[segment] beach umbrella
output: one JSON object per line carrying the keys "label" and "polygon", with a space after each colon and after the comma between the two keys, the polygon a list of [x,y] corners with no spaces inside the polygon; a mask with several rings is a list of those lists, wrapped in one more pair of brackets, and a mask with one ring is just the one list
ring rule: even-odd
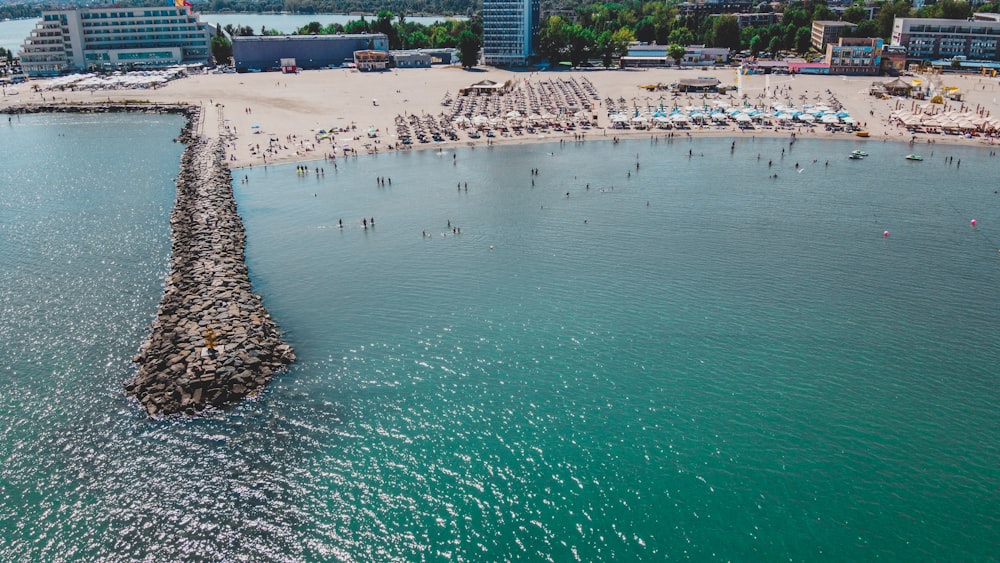
{"label": "beach umbrella", "polygon": [[259,129],[260,127],[260,126],[255,124],[250,127],[253,129]]}

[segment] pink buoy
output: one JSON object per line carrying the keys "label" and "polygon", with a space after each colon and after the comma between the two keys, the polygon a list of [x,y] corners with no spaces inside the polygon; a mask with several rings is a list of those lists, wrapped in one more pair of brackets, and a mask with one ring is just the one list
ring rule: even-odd
{"label": "pink buoy", "polygon": [[889,231],[887,230],[883,232],[883,237],[888,237],[889,235]]}
{"label": "pink buoy", "polygon": [[978,222],[974,219],[973,218],[970,222],[971,226],[975,227],[977,223]]}

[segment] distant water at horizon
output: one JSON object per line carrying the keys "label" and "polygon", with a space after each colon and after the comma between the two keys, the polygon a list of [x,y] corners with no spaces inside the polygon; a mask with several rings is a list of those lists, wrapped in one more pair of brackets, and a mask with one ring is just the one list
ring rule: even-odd
{"label": "distant water at horizon", "polygon": [[[313,22],[318,22],[325,26],[336,23],[343,25],[351,21],[357,20],[363,17],[368,21],[374,21],[374,15],[326,14],[272,14],[250,13],[206,13],[200,15],[203,22],[224,26],[228,25],[252,27],[255,34],[259,34],[262,27],[269,30],[273,29],[283,33],[291,33]],[[413,16],[407,15],[405,21],[425,25],[452,19],[457,20],[466,20],[466,16]],[[394,22],[399,18],[397,13]]]}
{"label": "distant water at horizon", "polygon": [[[250,13],[199,13],[201,21],[215,25],[249,26],[259,35],[261,27],[274,29],[282,33],[291,33],[317,20],[325,26],[334,23],[345,24],[350,21],[360,19],[361,15],[337,14],[272,14]],[[41,18],[30,18],[6,21],[0,21],[0,46],[12,51],[15,55],[19,52],[24,41]],[[405,19],[410,22],[426,25],[436,22],[450,19],[465,20],[465,16],[409,16]],[[373,16],[365,16],[370,22]]]}
{"label": "distant water at horizon", "polygon": [[30,32],[40,20],[40,18],[32,19],[17,19],[6,21],[0,21],[0,46],[13,52],[17,56],[25,39],[26,39]]}
{"label": "distant water at horizon", "polygon": [[[150,423],[122,397],[121,388],[158,301],[169,248],[168,219],[180,146],[169,142],[181,126],[174,116],[23,116],[8,132],[12,154],[0,167],[0,355],[7,361],[0,382],[0,555],[3,559],[208,560],[582,560],[991,560],[1000,526],[1000,396],[996,315],[1000,308],[1000,190],[987,149],[817,140],[732,139],[596,142],[417,151],[307,164],[326,173],[298,175],[294,164],[235,170],[234,188],[248,234],[247,259],[254,285],[301,359],[258,400],[206,419]],[[861,162],[845,158],[858,145],[873,154]],[[917,164],[902,157],[917,150],[927,158]]]}

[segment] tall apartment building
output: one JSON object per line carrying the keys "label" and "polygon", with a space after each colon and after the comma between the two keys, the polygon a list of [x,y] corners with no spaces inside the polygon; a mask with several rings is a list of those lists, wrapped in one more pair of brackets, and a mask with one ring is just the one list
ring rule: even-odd
{"label": "tall apartment building", "polygon": [[58,74],[65,71],[96,69],[134,69],[162,67],[182,63],[209,62],[211,36],[206,26],[189,6],[178,6],[139,8],[85,8],[44,11],[42,17],[23,44],[20,56],[24,73],[34,76]]}
{"label": "tall apartment building", "polygon": [[540,5],[539,0],[483,0],[483,56],[485,64],[501,66],[524,65],[534,53],[535,42],[539,27]]}
{"label": "tall apartment building", "polygon": [[849,22],[816,20],[812,22],[811,35],[811,44],[814,49],[821,52],[825,52],[828,44],[836,44],[839,38],[843,35],[845,31],[852,31],[857,28],[857,25]]}
{"label": "tall apartment building", "polygon": [[918,18],[895,18],[893,28],[891,45],[906,47],[908,60],[930,60],[957,57],[963,57],[974,60],[1000,60],[1000,21],[979,20],[924,19]]}

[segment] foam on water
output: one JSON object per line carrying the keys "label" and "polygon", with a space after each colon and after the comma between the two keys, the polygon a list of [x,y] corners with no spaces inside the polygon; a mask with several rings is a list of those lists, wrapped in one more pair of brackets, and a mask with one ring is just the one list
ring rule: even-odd
{"label": "foam on water", "polygon": [[[728,140],[459,149],[454,163],[427,151],[317,164],[326,175],[300,177],[293,165],[241,171],[235,189],[248,231],[248,260],[255,286],[301,358],[260,400],[205,420],[150,423],[123,400],[120,387],[158,300],[168,249],[167,221],[179,148],[168,143],[181,124],[171,117],[108,116],[109,121],[36,116],[15,130],[34,166],[3,169],[0,355],[8,363],[0,385],[0,551],[5,558],[339,560],[661,560],[668,557],[735,559],[985,559],[992,556],[998,516],[996,341],[999,199],[982,179],[996,164],[982,150],[935,147],[922,164],[903,161],[909,147],[868,143],[866,161],[847,161],[851,144],[741,139],[731,156]],[[79,126],[95,141],[44,151]],[[160,155],[134,175],[130,163],[146,154]],[[942,164],[943,154],[961,155],[961,170]],[[361,217],[376,217],[376,228],[361,228]],[[376,176],[392,177],[392,186],[377,187]]]}

